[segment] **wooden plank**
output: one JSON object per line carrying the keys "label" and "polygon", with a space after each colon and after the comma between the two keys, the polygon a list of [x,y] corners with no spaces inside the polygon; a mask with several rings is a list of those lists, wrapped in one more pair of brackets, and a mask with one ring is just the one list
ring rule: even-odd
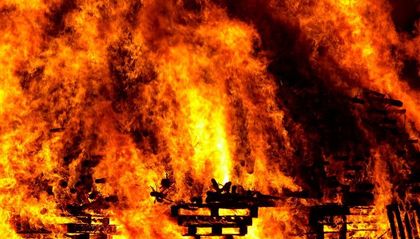
{"label": "wooden plank", "polygon": [[409,213],[407,212],[406,211],[404,219],[406,228],[407,234],[408,239],[414,239],[413,237],[413,233],[411,225],[411,221],[409,217]]}
{"label": "wooden plank", "polygon": [[395,205],[388,205],[387,207],[387,211],[388,219],[390,223],[390,227],[392,235],[394,239],[398,239],[397,229],[396,228],[394,214],[394,209]]}
{"label": "wooden plank", "polygon": [[394,213],[396,218],[399,231],[400,235],[400,239],[406,239],[405,230],[405,229],[401,216],[400,211],[398,205],[395,205],[394,209]]}
{"label": "wooden plank", "polygon": [[237,217],[229,216],[219,216],[215,217],[211,216],[181,216],[179,217],[178,218],[178,225],[185,226],[192,226],[203,227],[215,225],[227,227],[227,226],[238,225],[238,226],[245,225],[252,225],[252,217],[246,216],[235,216]]}

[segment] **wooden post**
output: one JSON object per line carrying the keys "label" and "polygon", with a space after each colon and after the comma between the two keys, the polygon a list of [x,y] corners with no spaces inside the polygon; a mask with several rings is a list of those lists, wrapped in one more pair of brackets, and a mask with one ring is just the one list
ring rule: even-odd
{"label": "wooden post", "polygon": [[189,226],[188,229],[188,235],[196,235],[197,231],[197,227],[193,226]]}
{"label": "wooden post", "polygon": [[219,208],[215,207],[213,207],[209,210],[211,210],[211,216],[219,216]]}
{"label": "wooden post", "polygon": [[347,237],[347,219],[346,215],[344,215],[342,216],[343,220],[343,224],[340,230],[340,232],[339,239],[346,239]]}
{"label": "wooden post", "polygon": [[220,226],[212,226],[212,234],[215,235],[222,235],[222,227]]}
{"label": "wooden post", "polygon": [[413,233],[411,225],[411,221],[409,216],[409,212],[406,212],[405,215],[405,223],[407,231],[407,235],[408,239],[413,239]]}
{"label": "wooden post", "polygon": [[404,224],[403,224],[399,209],[398,205],[395,205],[394,207],[394,211],[396,218],[400,234],[400,239],[406,239],[404,227]]}
{"label": "wooden post", "polygon": [[258,207],[252,206],[254,207],[249,208],[251,217],[257,218],[258,216]]}
{"label": "wooden post", "polygon": [[394,217],[393,210],[394,212],[393,207],[393,205],[388,205],[387,208],[387,213],[390,224],[391,232],[394,239],[398,239],[397,231],[396,229]]}
{"label": "wooden post", "polygon": [[243,226],[241,226],[239,230],[240,235],[246,235],[247,233],[247,226],[245,225]]}

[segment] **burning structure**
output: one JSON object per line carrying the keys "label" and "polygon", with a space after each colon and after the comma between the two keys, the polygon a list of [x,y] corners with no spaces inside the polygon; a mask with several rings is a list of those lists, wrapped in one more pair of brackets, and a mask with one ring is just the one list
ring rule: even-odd
{"label": "burning structure", "polygon": [[[247,227],[252,225],[252,218],[258,217],[258,207],[271,207],[275,206],[275,200],[280,198],[268,195],[264,195],[257,191],[244,190],[242,186],[232,186],[231,182],[227,182],[221,189],[216,181],[212,178],[212,182],[214,191],[208,191],[204,205],[200,196],[192,198],[192,203],[179,202],[171,207],[171,212],[173,217],[177,218],[179,225],[188,227],[188,233],[184,236],[193,236],[197,237],[204,236],[222,236],[231,237],[235,235],[242,236],[247,235]],[[211,228],[211,233],[206,233],[198,234],[196,229],[205,227]],[[236,229],[236,231],[224,233],[222,230],[226,228]],[[225,215],[220,215],[223,209],[232,211],[229,213],[222,213]],[[207,214],[200,214],[204,211],[198,209],[208,209]],[[246,212],[238,215],[238,210],[246,210]],[[179,212],[184,209],[184,213]]]}
{"label": "burning structure", "polygon": [[420,3],[415,0],[136,0],[12,0],[0,0],[0,238],[81,238],[114,239],[212,237],[255,239],[322,239],[414,239],[420,237],[420,151],[418,142],[420,122],[420,67]]}

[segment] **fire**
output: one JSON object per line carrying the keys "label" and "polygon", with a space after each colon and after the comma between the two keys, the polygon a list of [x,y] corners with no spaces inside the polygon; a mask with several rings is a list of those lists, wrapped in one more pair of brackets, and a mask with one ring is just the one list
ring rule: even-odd
{"label": "fire", "polygon": [[[326,231],[326,238],[379,238],[395,238],[389,216],[402,212],[410,222],[410,206],[419,203],[416,192],[417,156],[420,121],[418,89],[420,23],[418,16],[408,20],[410,31],[399,25],[395,14],[400,14],[393,1],[383,0],[256,1],[160,0],[89,1],[85,0],[17,1],[2,0],[0,4],[0,201],[0,236],[11,238],[28,238],[28,234],[44,234],[49,238],[67,238],[79,225],[75,219],[89,221],[81,226],[103,226],[115,238],[183,238],[184,230],[171,215],[170,204],[186,204],[211,190],[210,179],[214,178],[222,186],[229,182],[243,186],[241,193],[227,190],[215,193],[241,195],[258,191],[259,195],[276,195],[276,207],[261,209],[244,237],[250,239],[311,238]],[[227,232],[237,233],[244,228],[222,228]],[[237,217],[241,213],[241,209],[233,212]]]}

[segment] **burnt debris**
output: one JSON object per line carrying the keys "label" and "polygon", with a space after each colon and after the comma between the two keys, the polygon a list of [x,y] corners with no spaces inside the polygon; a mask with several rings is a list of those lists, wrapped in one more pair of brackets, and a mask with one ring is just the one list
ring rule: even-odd
{"label": "burnt debris", "polygon": [[394,239],[407,239],[420,238],[420,232],[418,226],[417,226],[420,221],[420,206],[417,202],[413,202],[402,206],[403,205],[393,204],[387,206],[387,213],[390,224],[391,232]]}
{"label": "burnt debris", "polygon": [[[373,191],[375,187],[367,170],[371,155],[359,156],[347,155],[343,157],[335,157],[335,161],[329,161],[325,167],[328,171],[329,166],[336,171],[341,167],[344,171],[344,177],[339,180],[337,175],[327,176],[325,185],[331,192],[341,194],[341,204],[326,204],[311,207],[309,218],[310,231],[307,238],[319,239],[330,238],[346,239],[351,238],[364,238],[364,232],[374,232],[369,235],[377,235],[377,238],[381,238],[385,235],[391,236],[395,239],[408,239],[419,238],[418,226],[419,216],[418,203],[414,200],[400,205],[395,197],[395,202],[387,207],[387,212],[390,224],[390,229],[384,232],[377,229],[376,222],[368,217],[375,214],[375,199]],[[375,138],[377,144],[392,144],[401,160],[409,165],[413,155],[419,155],[413,146],[418,141],[412,138],[405,129],[406,119],[405,115],[406,111],[403,107],[403,102],[381,93],[369,90],[361,90],[358,95],[350,99],[354,106],[355,115],[359,116],[361,127],[365,128],[369,134]],[[399,194],[402,198],[413,199],[416,186],[420,180],[416,180],[417,170],[413,166],[409,175],[397,175],[393,182],[393,191]],[[392,170],[394,162],[389,162],[387,170]]]}
{"label": "burnt debris", "polygon": [[[71,203],[64,204],[62,217],[67,219],[68,223],[53,225],[44,225],[40,222],[34,225],[26,218],[17,215],[12,218],[13,225],[15,225],[15,231],[23,238],[51,239],[60,236],[60,238],[83,239],[112,239],[112,235],[117,234],[117,226],[110,223],[110,218],[103,214],[104,209],[110,208],[110,205],[118,202],[118,197],[114,195],[106,196],[95,190],[95,184],[105,184],[107,179],[103,178],[94,179],[86,174],[80,177],[79,181],[69,189],[69,183],[65,180],[60,180],[58,184],[61,189],[68,189],[70,193],[76,195],[77,199]],[[54,233],[46,228],[55,228]],[[40,212],[45,215],[46,209]]]}
{"label": "burnt debris", "polygon": [[150,186],[152,190],[150,193],[150,197],[151,195],[154,199],[155,197],[155,203],[157,202],[161,203],[166,202],[173,202],[172,200],[168,199],[168,193],[171,188],[172,188],[173,184],[173,182],[171,178],[170,179],[168,174],[166,174],[166,177],[161,180],[160,186],[159,188]]}
{"label": "burnt debris", "polygon": [[351,206],[336,204],[325,204],[323,205],[315,206],[311,208],[309,216],[309,223],[311,231],[307,234],[307,238],[312,239],[337,238],[337,239],[358,238],[366,238],[362,236],[366,232],[376,232],[377,230],[375,223],[367,216],[372,215],[374,207],[370,206]]}
{"label": "burnt debris", "polygon": [[[309,224],[309,231],[305,234],[308,239],[338,238],[336,239],[364,238],[368,235],[372,238],[412,239],[419,238],[418,199],[420,182],[418,164],[414,162],[420,158],[415,145],[418,141],[407,132],[406,110],[402,101],[373,90],[361,89],[356,96],[349,98],[350,106],[360,128],[365,130],[365,136],[370,144],[384,145],[394,151],[398,158],[383,156],[386,167],[391,176],[393,203],[387,207],[387,211],[389,219],[389,230],[385,231],[381,230],[373,219],[376,212],[375,207],[375,184],[372,173],[369,169],[373,164],[375,157],[369,152],[363,150],[369,148],[361,142],[356,142],[353,149],[341,152],[336,152],[323,161],[322,167],[324,174],[320,174],[319,180],[324,199],[338,198],[340,203],[324,203],[310,207],[308,220]],[[308,194],[301,195],[293,192],[285,191],[287,196],[302,198]],[[408,170],[404,171],[394,170],[404,163]],[[404,204],[400,200],[404,198]]]}
{"label": "burnt debris", "polygon": [[93,215],[88,214],[84,215],[80,215],[75,217],[76,221],[77,222],[65,224],[67,233],[65,235],[70,238],[75,239],[111,239],[112,237],[111,235],[117,232],[116,226],[110,224],[110,219],[106,217],[99,215]]}
{"label": "burnt debris", "polygon": [[[108,209],[113,204],[118,202],[118,197],[115,195],[110,195],[106,196],[97,191],[95,184],[102,184],[106,183],[106,178],[99,178],[94,180],[90,173],[80,177],[80,181],[75,186],[73,192],[78,196],[79,202],[66,205],[67,216],[75,222],[65,224],[66,232],[65,236],[74,239],[111,239],[113,234],[117,233],[117,229],[115,225],[110,224],[110,218],[102,214],[103,210]],[[89,163],[85,163],[86,166]]]}
{"label": "burnt debris", "polygon": [[[183,236],[191,236],[198,238],[208,236],[224,236],[231,239],[234,236],[243,236],[247,234],[248,226],[252,225],[252,218],[258,218],[258,209],[261,207],[276,207],[276,201],[281,198],[275,196],[265,195],[257,191],[249,190],[245,190],[241,185],[232,185],[231,181],[220,186],[215,179],[212,179],[212,190],[207,191],[205,200],[200,196],[195,196],[191,197],[191,202],[187,203],[183,201],[173,203],[171,207],[171,216],[177,219],[178,225],[182,226],[187,228],[187,233]],[[167,194],[153,190],[150,196],[155,197],[157,202],[172,202],[170,199],[166,198]],[[210,230],[202,230],[206,228]]]}

